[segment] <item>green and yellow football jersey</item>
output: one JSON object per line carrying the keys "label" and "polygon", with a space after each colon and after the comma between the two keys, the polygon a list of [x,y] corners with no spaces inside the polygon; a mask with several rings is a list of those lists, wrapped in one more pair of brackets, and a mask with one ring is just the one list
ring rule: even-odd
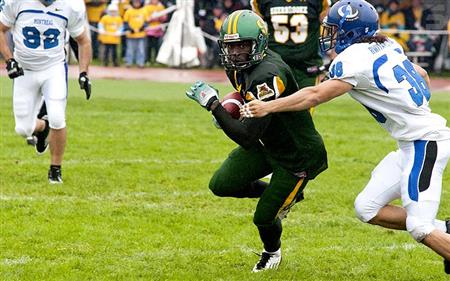
{"label": "green and yellow football jersey", "polygon": [[[326,151],[321,136],[316,130],[309,111],[305,110],[303,111],[274,113],[269,115],[271,119],[260,138],[260,142],[265,153],[271,160],[275,161],[283,167],[295,173],[306,172],[309,179],[313,178],[327,167]],[[227,71],[227,75],[235,89],[239,91],[246,102],[256,99],[260,100],[267,101],[293,94],[299,89],[291,70],[278,54],[270,50],[268,50],[264,59],[258,64],[244,71]],[[256,122],[255,118],[250,118],[248,122]]]}
{"label": "green and yellow football jersey", "polygon": [[269,37],[269,48],[280,54],[284,61],[295,68],[306,68],[310,66],[321,64],[321,58],[319,54],[320,18],[322,12],[326,11],[329,5],[329,0],[251,0],[252,9],[262,17],[268,23]]}

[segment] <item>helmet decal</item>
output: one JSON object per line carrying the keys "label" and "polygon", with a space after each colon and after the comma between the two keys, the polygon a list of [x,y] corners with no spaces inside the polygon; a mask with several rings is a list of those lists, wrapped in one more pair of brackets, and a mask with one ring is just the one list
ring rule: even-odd
{"label": "helmet decal", "polygon": [[258,27],[260,28],[262,33],[265,35],[269,34],[268,33],[268,30],[266,25],[262,19],[258,19],[256,23],[257,23]]}
{"label": "helmet decal", "polygon": [[322,35],[319,39],[320,45],[322,51],[327,51],[334,48],[337,54],[341,52],[351,45],[358,42],[363,38],[373,36],[378,29],[379,21],[377,12],[373,6],[364,0],[340,0],[333,5],[329,10],[327,16],[324,18],[323,23]]}
{"label": "helmet decal", "polygon": [[[356,9],[352,9],[352,6],[350,5],[346,5],[348,6],[343,6],[338,9],[338,14],[346,20],[352,20],[356,19],[359,14],[359,11]],[[345,12],[344,10],[345,8]]]}

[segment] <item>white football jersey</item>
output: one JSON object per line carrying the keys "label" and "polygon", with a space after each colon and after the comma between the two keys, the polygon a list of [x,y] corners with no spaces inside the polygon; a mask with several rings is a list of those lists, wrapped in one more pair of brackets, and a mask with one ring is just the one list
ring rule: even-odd
{"label": "white football jersey", "polygon": [[14,43],[14,57],[21,65],[24,69],[31,70],[42,70],[61,62],[65,60],[64,46],[67,32],[73,37],[78,37],[84,31],[86,18],[86,9],[83,1],[75,0],[58,0],[47,7],[38,0],[6,0],[0,15],[0,22],[6,26],[10,27],[13,35]]}
{"label": "white football jersey", "polygon": [[354,99],[361,103],[390,134],[394,139],[402,141],[427,140],[439,140],[450,139],[450,129],[446,127],[446,119],[436,114],[432,114],[428,104],[430,97],[430,91],[425,81],[414,69],[412,64],[405,55],[400,45],[390,38],[386,43],[365,43],[353,44],[338,55],[331,64],[329,75],[330,79],[337,79],[352,84],[353,88],[349,93]]}

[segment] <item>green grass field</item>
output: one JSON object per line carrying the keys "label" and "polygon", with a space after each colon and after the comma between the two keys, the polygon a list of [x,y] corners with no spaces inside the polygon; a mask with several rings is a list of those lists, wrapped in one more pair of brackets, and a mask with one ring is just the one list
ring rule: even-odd
{"label": "green grass field", "polygon": [[[309,184],[305,192],[306,200],[295,206],[284,223],[283,244],[283,261],[279,270],[255,274],[250,272],[262,247],[252,220],[256,200],[214,197],[207,187],[210,176],[235,145],[220,131],[213,127],[210,114],[184,96],[187,84],[152,83],[141,81],[94,81],[92,100],[87,102],[74,81],[70,81],[70,93],[67,112],[68,140],[63,168],[64,185],[48,185],[46,177],[50,155],[38,157],[14,131],[10,81],[3,77],[0,81],[0,280],[315,280],[418,280],[449,280],[443,272],[442,259],[423,246],[414,242],[406,232],[396,232],[361,223],[354,215],[353,200],[366,183],[374,166],[390,151],[396,149],[396,144],[361,106],[346,96],[318,107],[314,116],[317,128],[324,138],[329,154],[329,169]],[[450,93],[436,93],[432,99],[432,110],[450,120]],[[447,167],[439,217],[450,216],[450,173]],[[229,86],[217,85],[222,94],[231,90]]]}

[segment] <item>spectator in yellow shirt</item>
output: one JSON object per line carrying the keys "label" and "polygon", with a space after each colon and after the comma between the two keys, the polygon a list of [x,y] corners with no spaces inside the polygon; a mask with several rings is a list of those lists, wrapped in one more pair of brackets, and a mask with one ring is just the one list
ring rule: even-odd
{"label": "spectator in yellow shirt", "polygon": [[126,31],[127,43],[126,62],[126,66],[129,67],[136,61],[136,63],[140,68],[144,67],[145,61],[145,37],[146,39],[145,29],[147,25],[147,19],[148,17],[146,9],[143,6],[143,2],[140,0],[132,0],[132,6],[125,12],[124,17],[124,27]]}
{"label": "spectator in yellow shirt", "polygon": [[100,35],[101,35],[100,40],[104,46],[103,63],[106,67],[109,63],[109,56],[112,55],[112,61],[114,66],[119,66],[117,55],[117,48],[120,43],[121,39],[121,34],[123,30],[123,21],[119,14],[119,7],[115,4],[110,4],[107,9],[107,14],[103,16],[100,20],[98,27]]}
{"label": "spectator in yellow shirt", "polygon": [[[107,0],[85,0],[86,8],[87,15],[90,26],[94,28],[97,28],[99,22],[101,17],[103,14],[107,6]],[[98,35],[97,31],[91,30],[91,38],[93,53],[93,58],[96,59],[98,58],[98,52],[99,48]]]}
{"label": "spectator in yellow shirt", "polygon": [[147,39],[147,59],[152,65],[155,61],[161,44],[161,39],[164,34],[164,30],[160,25],[167,20],[167,15],[163,15],[161,16],[157,14],[164,10],[165,6],[158,0],[150,0],[148,4],[145,7],[147,11],[148,16],[148,20],[149,26],[146,31]]}
{"label": "spectator in yellow shirt", "polygon": [[[384,11],[381,15],[380,20],[380,24],[381,28],[388,29],[405,30],[405,17],[403,13],[400,9],[398,0],[390,0],[388,5],[388,9]],[[407,43],[409,39],[409,35],[406,33],[390,33],[386,35],[391,37],[397,41],[401,45],[406,52],[408,49]]]}

